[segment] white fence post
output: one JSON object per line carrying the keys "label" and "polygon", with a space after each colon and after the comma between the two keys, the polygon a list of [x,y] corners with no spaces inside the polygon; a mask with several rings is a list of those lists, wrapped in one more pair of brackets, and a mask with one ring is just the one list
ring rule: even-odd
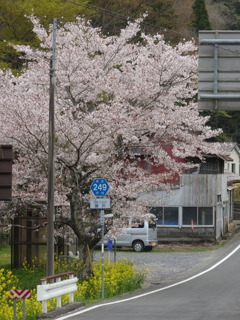
{"label": "white fence post", "polygon": [[[43,300],[42,303],[42,309],[43,313],[47,313],[47,300]],[[47,280],[42,280],[41,283],[43,285],[47,285]]]}
{"label": "white fence post", "polygon": [[[57,304],[57,308],[61,308],[62,305],[61,296],[58,296],[56,299]],[[56,278],[56,282],[61,282],[61,277],[57,277],[59,278]]]}
{"label": "white fence post", "polygon": [[[69,302],[72,303],[74,302],[74,293],[73,292],[69,294]],[[72,273],[70,276],[69,274],[69,279],[73,279],[74,277],[74,276]]]}

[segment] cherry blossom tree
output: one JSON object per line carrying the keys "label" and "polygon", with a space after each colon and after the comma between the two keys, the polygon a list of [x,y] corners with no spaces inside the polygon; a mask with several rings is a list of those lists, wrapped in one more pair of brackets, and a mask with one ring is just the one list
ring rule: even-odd
{"label": "cherry blossom tree", "polygon": [[[87,250],[93,248],[100,239],[100,234],[98,229],[99,211],[89,209],[90,185],[94,178],[103,177],[108,180],[111,187],[109,193],[112,202],[113,230],[118,230],[122,215],[142,217],[151,203],[137,200],[140,194],[155,190],[170,189],[170,185],[164,182],[190,165],[176,160],[176,158],[194,157],[209,152],[209,146],[206,140],[218,134],[218,130],[213,131],[206,124],[208,118],[200,115],[193,98],[196,94],[197,70],[197,60],[196,47],[193,42],[183,42],[174,47],[168,45],[160,34],[151,36],[141,33],[139,25],[141,19],[130,23],[118,36],[105,37],[98,28],[92,28],[90,23],[79,17],[77,23],[68,23],[57,30],[57,50],[55,130],[55,204],[70,206],[69,214],[62,215],[58,225],[68,225],[78,238],[80,259],[87,260]],[[1,73],[0,79],[1,93],[0,109],[1,133],[5,140],[12,143],[15,151],[14,172],[14,196],[22,201],[33,201],[37,198],[47,199],[48,120],[49,98],[49,61],[51,53],[52,35],[41,26],[36,19],[32,18],[35,32],[41,41],[41,49],[32,49],[26,46],[17,46],[16,49],[24,53],[24,59],[28,61],[25,71],[16,76],[9,71]],[[147,164],[164,165],[165,172],[150,175],[138,164],[143,155]],[[171,145],[171,156],[166,150],[165,145]],[[212,144],[210,152],[214,152]]]}

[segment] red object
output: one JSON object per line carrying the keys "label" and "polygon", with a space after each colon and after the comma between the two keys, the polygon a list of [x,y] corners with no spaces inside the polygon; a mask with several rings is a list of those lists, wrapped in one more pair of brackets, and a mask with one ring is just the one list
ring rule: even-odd
{"label": "red object", "polygon": [[11,289],[8,297],[12,299],[29,299],[31,296],[31,290],[29,289],[12,289],[12,291]]}

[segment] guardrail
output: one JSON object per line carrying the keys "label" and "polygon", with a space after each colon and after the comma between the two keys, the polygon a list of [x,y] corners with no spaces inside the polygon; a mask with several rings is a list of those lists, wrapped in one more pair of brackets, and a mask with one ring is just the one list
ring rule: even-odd
{"label": "guardrail", "polygon": [[[42,284],[37,286],[37,301],[41,301],[42,303],[42,311],[43,313],[47,313],[47,300],[51,299],[52,298],[57,298],[57,308],[61,308],[62,307],[62,303],[61,296],[65,294],[69,294],[69,303],[74,302],[74,293],[77,289],[77,284],[78,279],[74,276],[75,272],[67,272],[65,273],[58,274],[56,275],[50,276],[40,279],[41,283]],[[64,280],[61,279],[65,277],[69,278]],[[49,283],[48,282],[54,281],[55,279],[55,282]]]}

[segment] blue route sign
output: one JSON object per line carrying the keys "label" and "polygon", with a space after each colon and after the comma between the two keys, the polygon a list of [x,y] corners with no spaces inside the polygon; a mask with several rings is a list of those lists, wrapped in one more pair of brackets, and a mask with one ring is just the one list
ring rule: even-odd
{"label": "blue route sign", "polygon": [[97,178],[96,180],[95,178],[90,187],[91,190],[95,196],[105,196],[108,192],[110,188],[110,187],[106,179],[102,178]]}
{"label": "blue route sign", "polygon": [[113,247],[113,241],[110,239],[108,239],[107,244],[108,251],[112,251]]}

